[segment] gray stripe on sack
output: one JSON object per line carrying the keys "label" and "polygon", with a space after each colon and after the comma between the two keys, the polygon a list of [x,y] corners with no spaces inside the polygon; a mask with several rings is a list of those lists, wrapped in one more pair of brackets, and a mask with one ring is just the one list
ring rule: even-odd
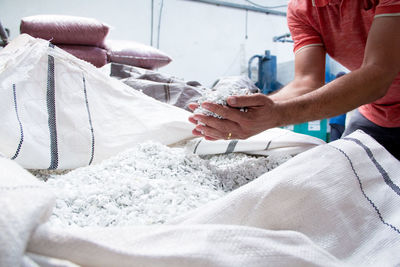
{"label": "gray stripe on sack", "polygon": [[24,140],[24,136],[23,127],[19,117],[18,110],[16,92],[16,86],[17,85],[13,84],[13,90],[14,106],[16,114],[16,117],[18,121],[20,129],[20,140],[18,146],[14,155],[14,156],[11,157],[12,160],[14,160],[18,157],[22,144]]}
{"label": "gray stripe on sack", "polygon": [[366,152],[368,156],[374,164],[383,178],[385,182],[396,194],[400,196],[400,189],[390,178],[388,174],[383,168],[376,160],[373,155],[371,150],[365,145],[357,139],[351,138],[344,138],[342,139],[352,141],[354,142],[363,148]]}
{"label": "gray stripe on sack", "polygon": [[388,226],[392,229],[399,234],[400,234],[400,230],[391,224],[388,223],[384,220],[380,211],[375,204],[366,194],[363,188],[363,186],[360,178],[354,168],[353,163],[349,156],[342,150],[336,147],[329,145],[331,147],[337,150],[343,154],[349,162],[352,170],[358,181],[360,189],[363,195],[367,200],[373,207],[376,212],[377,213],[380,220],[384,225]]}
{"label": "gray stripe on sack", "polygon": [[268,150],[272,142],[272,140],[270,140],[267,145],[265,149],[263,150]]}
{"label": "gray stripe on sack", "polygon": [[233,140],[231,141],[230,141],[225,152],[225,154],[231,153],[235,151],[234,150],[238,142],[238,140]]}
{"label": "gray stripe on sack", "polygon": [[195,154],[199,145],[203,139],[202,140],[201,138],[195,146],[193,153]]}
{"label": "gray stripe on sack", "polygon": [[164,84],[163,88],[164,86],[165,97],[165,101],[166,103],[170,103],[170,91],[169,86],[168,84]]}
{"label": "gray stripe on sack", "polygon": [[[54,57],[48,54],[48,63],[47,86],[47,101],[48,121],[50,136],[50,152],[51,160],[50,165],[48,169],[57,169],[58,165],[58,149],[57,138],[56,119],[55,96],[55,75],[54,71],[55,71]],[[54,48],[54,46],[50,42],[49,47]]]}
{"label": "gray stripe on sack", "polygon": [[95,142],[93,125],[92,124],[91,116],[89,106],[87,94],[86,85],[86,81],[84,75],[83,78],[83,85],[85,100],[88,117],[90,127],[92,143],[91,144],[91,157],[88,165],[91,165],[92,162],[94,157]]}

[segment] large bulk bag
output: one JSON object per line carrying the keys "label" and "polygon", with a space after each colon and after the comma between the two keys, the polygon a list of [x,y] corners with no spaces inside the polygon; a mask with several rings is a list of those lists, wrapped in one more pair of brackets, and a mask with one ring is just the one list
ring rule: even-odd
{"label": "large bulk bag", "polygon": [[168,145],[192,137],[191,131],[193,127],[187,120],[190,113],[182,109],[158,101],[145,95],[139,91],[133,90],[122,82],[108,76],[90,64],[81,60],[41,39],[36,39],[24,34],[14,40],[4,49],[0,51],[0,151],[26,168],[39,169],[69,169],[96,163],[140,142],[151,140]]}

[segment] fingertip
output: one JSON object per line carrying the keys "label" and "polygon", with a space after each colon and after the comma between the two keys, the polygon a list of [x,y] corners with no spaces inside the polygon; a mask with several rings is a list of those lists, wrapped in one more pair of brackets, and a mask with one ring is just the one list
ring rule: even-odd
{"label": "fingertip", "polygon": [[234,96],[230,96],[229,98],[228,96],[227,102],[228,104],[233,106],[237,104],[237,98]]}
{"label": "fingertip", "polygon": [[194,116],[193,118],[192,116],[188,118],[189,121],[194,124],[197,124],[198,122],[195,118],[194,120]]}
{"label": "fingertip", "polygon": [[201,105],[202,108],[209,110],[211,106],[210,103],[206,102],[203,102]]}
{"label": "fingertip", "polygon": [[195,103],[189,103],[188,106],[189,109],[193,111],[197,108],[198,108],[199,105]]}
{"label": "fingertip", "polygon": [[196,136],[202,136],[201,132],[200,132],[195,129],[193,131],[192,129],[192,134]]}

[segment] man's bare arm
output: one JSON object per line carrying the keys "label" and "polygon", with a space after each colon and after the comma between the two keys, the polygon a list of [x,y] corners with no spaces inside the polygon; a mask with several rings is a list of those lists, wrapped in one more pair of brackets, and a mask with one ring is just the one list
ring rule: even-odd
{"label": "man's bare arm", "polygon": [[273,101],[280,101],[290,99],[307,93],[319,88],[324,85],[325,75],[325,51],[321,45],[316,47],[312,47],[306,48],[302,50],[295,54],[295,73],[293,81],[292,81],[284,87],[278,91],[268,95]]}

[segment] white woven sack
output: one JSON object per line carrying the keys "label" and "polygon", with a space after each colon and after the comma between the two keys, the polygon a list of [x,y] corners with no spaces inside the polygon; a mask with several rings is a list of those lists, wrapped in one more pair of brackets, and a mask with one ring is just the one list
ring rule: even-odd
{"label": "white woven sack", "polygon": [[127,148],[136,143],[151,140],[168,145],[192,137],[191,131],[193,127],[187,120],[190,113],[176,107],[159,102],[104,74],[93,66],[40,39],[36,39],[26,35],[21,35],[0,52],[0,118],[0,151],[26,168],[39,169],[70,169],[98,162]]}
{"label": "white woven sack", "polygon": [[[186,214],[174,221],[180,225],[217,224],[248,226],[280,232],[287,232],[290,237],[286,240],[295,240],[297,235],[301,235],[312,241],[312,243],[342,263],[336,265],[335,261],[327,261],[323,264],[318,263],[319,257],[307,264],[292,265],[286,255],[275,255],[273,264],[266,261],[265,266],[400,266],[400,258],[398,254],[400,250],[400,162],[371,137],[361,131],[356,131],[350,135],[329,144],[319,146],[300,154],[248,184],[217,200]],[[313,255],[300,246],[295,249],[287,247],[285,253],[294,255],[303,250],[303,255]],[[274,242],[279,242],[278,237]]]}
{"label": "white woven sack", "polygon": [[174,224],[162,225],[100,228],[55,227],[44,223],[50,214],[54,200],[51,189],[39,184],[37,179],[9,160],[0,158],[0,224],[2,231],[0,237],[0,266],[32,266],[27,264],[28,258],[37,261],[40,256],[41,266],[62,266],[53,258],[63,261],[63,266],[125,266],[184,267],[188,266],[215,267],[249,266],[256,267],[272,266],[399,266],[400,236],[400,163],[372,138],[360,132],[356,132],[344,139],[312,149],[297,156],[255,180],[225,196],[177,219]]}

